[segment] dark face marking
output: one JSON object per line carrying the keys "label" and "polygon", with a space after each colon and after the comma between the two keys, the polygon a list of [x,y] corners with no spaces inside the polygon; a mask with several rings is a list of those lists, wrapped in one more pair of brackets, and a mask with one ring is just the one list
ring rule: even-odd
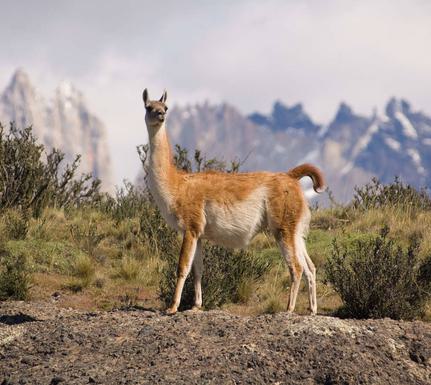
{"label": "dark face marking", "polygon": [[168,108],[165,104],[159,101],[151,101],[146,108],[146,117],[150,124],[159,124],[165,121],[166,116],[166,112]]}

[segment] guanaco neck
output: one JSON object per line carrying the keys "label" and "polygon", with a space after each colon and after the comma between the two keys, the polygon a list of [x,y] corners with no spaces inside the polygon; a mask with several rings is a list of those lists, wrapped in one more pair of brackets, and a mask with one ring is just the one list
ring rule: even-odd
{"label": "guanaco neck", "polygon": [[158,130],[149,129],[150,154],[148,168],[148,173],[151,191],[156,201],[163,200],[165,204],[169,204],[175,189],[177,172],[172,160],[172,154],[168,137],[166,130],[165,123],[163,123]]}

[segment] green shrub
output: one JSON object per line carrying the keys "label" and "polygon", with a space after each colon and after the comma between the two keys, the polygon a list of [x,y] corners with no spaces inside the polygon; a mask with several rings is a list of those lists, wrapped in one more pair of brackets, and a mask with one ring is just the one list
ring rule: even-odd
{"label": "green shrub", "polygon": [[78,178],[76,174],[80,161],[79,154],[71,164],[63,165],[64,154],[55,149],[46,154],[43,145],[39,144],[33,135],[31,127],[19,129],[12,123],[7,133],[1,124],[0,125],[0,173],[0,206],[2,210],[9,208],[18,208],[22,210],[28,210],[36,216],[40,215],[44,207],[50,206],[61,207],[76,206],[99,198],[100,181],[92,178],[91,174],[85,174]]}
{"label": "green shrub", "polygon": [[[208,159],[204,156],[202,154],[200,150],[196,149],[192,160],[190,160],[188,150],[177,144],[174,147],[173,161],[176,167],[180,170],[188,172],[217,171],[232,173],[238,172],[241,166],[247,159],[242,160],[237,159],[231,160],[229,164],[222,160],[215,158]],[[137,149],[141,162],[145,170],[145,166],[149,153],[149,144],[137,146]]]}
{"label": "green shrub", "polygon": [[409,184],[405,184],[396,177],[392,183],[386,185],[381,183],[377,178],[372,178],[371,182],[361,187],[355,187],[355,193],[351,205],[353,208],[362,210],[377,209],[388,207],[395,207],[403,209],[418,210],[431,210],[431,199],[426,189],[417,190]]}
{"label": "green shrub", "polygon": [[[227,249],[219,246],[204,243],[203,248],[203,258],[204,268],[202,280],[203,304],[204,308],[211,309],[227,303],[234,303],[243,300],[243,289],[246,281],[255,281],[262,277],[272,266],[273,260],[248,251]],[[175,290],[177,271],[178,257],[178,253],[161,254],[161,257],[166,263],[163,270],[159,288],[160,294],[160,298],[166,305],[170,305]],[[183,291],[180,309],[189,308],[193,306],[194,302],[194,290],[192,274],[191,272]]]}
{"label": "green shrub", "polygon": [[388,238],[389,228],[382,229],[380,236],[355,240],[350,245],[340,244],[334,239],[332,253],[325,266],[326,281],[332,285],[343,301],[344,306],[340,311],[340,315],[356,318],[377,318],[388,317],[396,319],[411,319],[423,314],[426,302],[431,296],[431,256],[423,260],[419,259],[419,241],[412,238],[406,251],[402,248],[392,239]]}
{"label": "green shrub", "polygon": [[74,293],[76,293],[80,292],[89,286],[90,282],[86,279],[79,278],[75,277],[73,277],[67,281],[63,286],[62,284],[62,288],[69,290]]}
{"label": "green shrub", "polygon": [[138,217],[144,214],[148,208],[149,204],[149,194],[145,189],[137,187],[128,181],[124,181],[124,186],[116,189],[115,197],[106,196],[101,201],[99,205],[100,210],[106,213],[112,217],[117,223],[128,218]]}
{"label": "green shrub", "polygon": [[12,299],[17,300],[26,300],[30,289],[31,277],[27,267],[27,262],[25,256],[21,254],[16,256],[10,254],[3,250],[0,253],[0,300]]}
{"label": "green shrub", "polygon": [[177,233],[169,227],[163,218],[158,208],[154,206],[149,206],[145,214],[140,217],[140,222],[139,236],[143,244],[147,245],[148,251],[150,253],[157,256],[168,255],[175,253],[179,246]]}
{"label": "green shrub", "polygon": [[77,257],[83,253],[72,244],[66,241],[47,241],[35,239],[26,239],[24,240],[9,240],[4,246],[8,253],[16,257],[21,254],[26,258],[28,269],[33,272],[53,272],[63,274],[68,274],[72,268]]}

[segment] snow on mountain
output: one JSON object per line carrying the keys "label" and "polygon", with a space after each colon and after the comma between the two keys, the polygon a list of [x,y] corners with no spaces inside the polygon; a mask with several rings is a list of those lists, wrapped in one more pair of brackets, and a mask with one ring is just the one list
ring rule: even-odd
{"label": "snow on mountain", "polygon": [[103,190],[112,190],[111,164],[107,141],[106,130],[102,122],[90,112],[86,105],[82,94],[69,83],[65,82],[59,85],[52,100],[48,103],[37,93],[28,76],[23,70],[17,70],[0,98],[0,120],[6,128],[9,122],[14,121],[19,128],[32,125],[34,134],[44,144],[47,149],[57,148],[64,152],[66,161],[71,163],[77,154],[81,154],[80,172],[90,172],[96,177],[101,178]]}
{"label": "snow on mountain", "polygon": [[387,181],[397,175],[407,182],[419,187],[427,186],[431,186],[431,173],[430,175],[431,159],[430,152],[425,143],[431,136],[431,132],[427,130],[431,123],[430,118],[419,112],[412,111],[411,106],[404,100],[392,98],[388,103],[386,107],[386,119],[379,121],[379,129],[370,145],[361,152],[360,156],[357,160],[357,165],[372,172],[383,180]]}

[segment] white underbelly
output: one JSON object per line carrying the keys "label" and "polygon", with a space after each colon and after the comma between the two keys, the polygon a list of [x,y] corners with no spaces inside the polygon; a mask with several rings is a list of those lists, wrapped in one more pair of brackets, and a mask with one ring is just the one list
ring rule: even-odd
{"label": "white underbelly", "polygon": [[205,206],[205,212],[206,224],[204,230],[203,237],[209,239],[215,243],[227,247],[240,248],[246,247],[255,235],[260,231],[265,220],[266,215],[265,194],[266,190],[262,188],[257,190],[249,197],[244,201],[229,205],[212,202],[207,202]]}

